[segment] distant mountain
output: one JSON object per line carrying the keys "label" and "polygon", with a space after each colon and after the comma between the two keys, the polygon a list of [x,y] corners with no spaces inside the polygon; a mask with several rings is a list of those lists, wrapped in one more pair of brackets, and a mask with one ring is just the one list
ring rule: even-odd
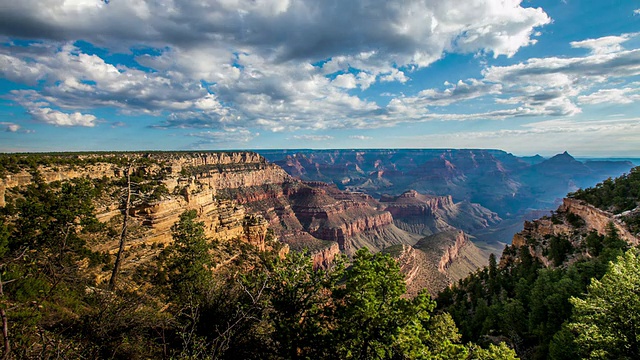
{"label": "distant mountain", "polygon": [[628,161],[611,161],[607,160],[580,162],[566,152],[545,160],[539,155],[521,158],[500,150],[452,149],[354,149],[350,150],[259,150],[261,155],[280,166],[292,176],[305,180],[316,180],[334,183],[341,189],[365,192],[378,199],[383,194],[399,195],[408,190],[415,190],[422,193],[440,196],[451,195],[454,201],[468,201],[477,203],[497,213],[504,218],[519,216],[533,210],[552,210],[565,194],[578,188],[591,186],[609,177],[614,177],[630,170],[634,164]]}
{"label": "distant mountain", "polygon": [[538,154],[531,156],[520,157],[521,160],[531,165],[534,165],[542,162],[545,161],[545,158]]}
{"label": "distant mountain", "polygon": [[451,196],[453,201],[475,203],[498,214],[506,222],[492,225],[493,229],[486,230],[483,241],[508,243],[514,233],[520,230],[524,219],[530,219],[533,214],[549,211],[557,207],[564,196],[569,192],[594,185],[610,177],[619,176],[633,168],[633,162],[616,160],[601,160],[579,161],[567,152],[546,159],[539,155],[521,158],[500,150],[468,149],[352,149],[348,150],[263,150],[257,151],[269,161],[278,165],[294,177],[304,180],[329,182],[335,184],[339,189],[366,193],[377,199],[384,195],[398,196],[409,190],[434,196]]}

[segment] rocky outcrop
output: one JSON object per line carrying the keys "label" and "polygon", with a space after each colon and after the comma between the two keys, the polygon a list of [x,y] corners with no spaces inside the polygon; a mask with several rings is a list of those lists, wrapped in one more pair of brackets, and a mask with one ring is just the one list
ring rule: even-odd
{"label": "rocky outcrop", "polygon": [[475,246],[464,232],[457,230],[444,232],[424,238],[413,246],[404,245],[397,247],[390,248],[390,253],[395,256],[405,276],[408,296],[414,296],[422,289],[426,289],[434,296],[443,289],[451,284],[456,282],[481,267],[488,263],[488,255]]}
{"label": "rocky outcrop", "polygon": [[[537,220],[525,222],[524,229],[513,236],[512,249],[528,248],[530,255],[538,260],[545,266],[558,266],[548,256],[551,238],[559,238],[567,240],[571,243],[571,249],[563,262],[571,262],[584,256],[590,256],[583,241],[590,233],[595,232],[602,236],[606,236],[611,223],[615,228],[619,238],[634,246],[640,244],[640,239],[631,233],[621,219],[608,212],[599,209],[580,200],[566,198],[555,213],[550,216],[545,216]],[[503,256],[500,261],[503,265],[515,259],[515,256]]]}
{"label": "rocky outcrop", "polygon": [[[296,214],[305,222],[309,222],[308,230],[311,234],[320,239],[335,241],[344,247],[345,240],[367,231],[379,229],[392,224],[393,220],[390,213],[369,211],[365,214],[360,213],[357,217],[352,215],[350,209],[345,209],[343,212],[330,214],[322,212],[312,213],[307,212]],[[339,222],[335,220],[343,220]]]}
{"label": "rocky outcrop", "polygon": [[439,232],[457,229],[461,229],[466,232],[472,233],[498,223],[502,220],[497,214],[477,204],[473,204],[466,201],[455,203],[451,196],[436,196],[421,194],[411,189],[397,197],[389,196],[383,196],[380,201],[393,216],[395,224],[401,229],[423,235],[431,235]]}
{"label": "rocky outcrop", "polygon": [[451,196],[433,196],[421,194],[414,190],[409,190],[396,197],[387,195],[383,195],[380,200],[382,202],[386,204],[386,210],[391,212],[394,216],[401,217],[423,215],[432,215],[438,212],[439,210],[453,207],[454,203]]}
{"label": "rocky outcrop", "polygon": [[461,256],[462,250],[464,247],[469,245],[470,243],[468,236],[461,231],[459,231],[455,236],[455,242],[445,247],[444,252],[440,259],[438,263],[438,270],[442,273],[446,273],[447,269]]}
{"label": "rocky outcrop", "polygon": [[[68,166],[60,167],[39,166],[38,171],[45,182],[61,181],[84,177],[95,179],[105,177],[110,179],[121,175],[120,169],[115,164],[102,164],[91,165],[81,168]],[[5,195],[7,189],[26,186],[32,182],[33,178],[32,174],[24,170],[17,173],[11,174],[7,174],[4,178],[0,179],[0,207],[5,206]]]}
{"label": "rocky outcrop", "polygon": [[393,224],[393,218],[390,212],[379,210],[376,202],[369,196],[359,193],[353,193],[343,192],[332,186],[318,183],[304,185],[314,185],[318,187],[302,188],[291,197],[292,209],[306,232],[319,239],[337,242],[341,250],[347,254],[351,254],[361,247],[367,247],[373,251],[378,251],[390,245],[401,243],[415,243],[414,237],[396,228]]}
{"label": "rocky outcrop", "polygon": [[621,221],[611,213],[601,210],[582,201],[577,199],[565,198],[562,205],[558,209],[559,212],[567,212],[575,214],[584,220],[588,229],[590,230],[594,230],[601,235],[605,235],[608,226],[611,222],[618,232],[619,237],[633,245],[638,245],[639,239],[631,233]]}
{"label": "rocky outcrop", "polygon": [[334,243],[329,246],[311,254],[312,261],[314,269],[318,269],[320,268],[325,269],[329,268],[335,259],[336,255],[340,254],[340,249],[338,243]]}

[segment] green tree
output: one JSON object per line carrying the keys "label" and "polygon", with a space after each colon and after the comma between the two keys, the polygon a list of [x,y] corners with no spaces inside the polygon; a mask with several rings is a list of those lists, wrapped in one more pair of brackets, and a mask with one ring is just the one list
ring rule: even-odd
{"label": "green tree", "polygon": [[467,359],[478,360],[517,360],[518,358],[514,350],[510,349],[503,341],[497,345],[490,344],[488,348],[481,348],[477,346],[472,344],[470,347],[470,351],[469,355]]}
{"label": "green tree", "polygon": [[601,280],[593,279],[591,284],[587,287],[588,292],[584,299],[573,297],[569,299],[574,307],[573,321],[567,327],[577,334],[576,341],[585,357],[597,359],[640,359],[640,261],[634,250],[629,250],[614,263],[611,263],[610,268]]}
{"label": "green tree", "polygon": [[185,303],[201,303],[212,278],[211,270],[213,263],[210,252],[211,244],[205,235],[203,222],[197,221],[197,211],[189,210],[180,215],[179,221],[171,227],[174,242],[163,251],[160,258],[161,275],[167,283],[169,295],[179,301]]}
{"label": "green tree", "polygon": [[[336,347],[335,356],[342,359],[384,359],[399,358],[403,359],[436,358],[444,359],[466,357],[466,349],[463,345],[455,344],[455,337],[445,344],[434,339],[444,339],[438,330],[443,330],[443,326],[434,326],[432,315],[435,303],[424,291],[412,299],[404,298],[405,289],[404,277],[396,261],[387,254],[371,254],[367,249],[360,249],[354,257],[352,266],[344,270],[344,284],[336,288],[332,294],[335,307],[335,328],[332,339]],[[428,346],[432,340],[440,346],[436,349]],[[447,329],[452,330],[453,322],[448,322]]]}
{"label": "green tree", "polygon": [[10,232],[8,228],[4,222],[5,221],[3,217],[0,217],[0,258],[3,258],[5,254],[9,251],[9,242]]}
{"label": "green tree", "polygon": [[[292,359],[323,356],[323,350],[328,347],[325,342],[329,328],[330,319],[323,315],[330,306],[328,289],[332,288],[335,284],[335,277],[331,276],[331,272],[320,269],[314,271],[311,259],[306,253],[291,253],[284,259],[276,261],[270,275],[268,294],[270,298],[270,305],[269,318],[273,325],[273,332],[272,337],[276,345],[277,352],[284,358]],[[339,262],[333,270],[342,269],[343,264]]]}

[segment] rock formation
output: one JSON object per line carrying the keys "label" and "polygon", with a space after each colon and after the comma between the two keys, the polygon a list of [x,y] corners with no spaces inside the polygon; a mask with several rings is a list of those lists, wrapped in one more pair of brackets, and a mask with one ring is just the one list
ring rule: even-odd
{"label": "rock formation", "polygon": [[451,196],[437,196],[422,194],[410,189],[397,197],[386,195],[381,198],[381,202],[393,216],[395,224],[401,229],[423,235],[431,235],[443,231],[459,229],[469,233],[486,228],[492,225],[499,223],[502,219],[496,214],[478,204],[473,204],[466,201],[455,203]]}
{"label": "rock formation", "polygon": [[[128,249],[139,248],[162,247],[171,241],[171,227],[185,210],[197,210],[200,220],[204,222],[207,236],[223,241],[234,239],[250,243],[262,250],[270,246],[265,241],[267,228],[273,228],[275,237],[296,250],[309,249],[317,266],[327,266],[340,249],[349,255],[365,245],[375,252],[393,244],[413,244],[418,238],[395,227],[391,214],[383,210],[373,198],[365,194],[345,192],[321,182],[305,183],[292,177],[276,165],[268,163],[259,155],[249,152],[205,152],[201,153],[131,153],[119,155],[89,154],[71,157],[73,161],[85,162],[83,166],[68,165],[51,156],[52,166],[40,166],[38,170],[46,182],[83,177],[120,180],[125,164],[133,163],[132,173],[150,188],[162,186],[165,190],[154,197],[151,190],[138,194],[129,214],[133,224],[137,224],[127,244]],[[99,220],[116,227],[123,208],[117,195],[112,197],[103,197],[97,206]],[[24,171],[4,177],[1,184],[4,192],[32,182],[32,174]],[[115,252],[115,242],[108,241],[96,246],[100,251]]]}
{"label": "rock formation", "polygon": [[[512,245],[513,249],[528,248],[530,254],[546,266],[550,266],[554,263],[549,257],[548,252],[552,238],[560,238],[568,240],[571,244],[571,250],[567,257],[567,261],[571,262],[574,257],[588,256],[584,241],[589,233],[594,232],[603,236],[607,234],[607,229],[611,224],[615,229],[619,238],[636,247],[640,243],[640,239],[629,231],[627,227],[617,216],[597,208],[580,200],[565,198],[557,211],[550,216],[545,216],[537,220],[525,222],[523,231],[514,235]],[[510,256],[503,256],[500,262],[508,262],[513,260]]]}
{"label": "rock formation", "polygon": [[391,248],[388,251],[397,258],[402,270],[406,277],[408,295],[413,296],[423,289],[427,289],[433,297],[443,289],[463,278],[480,267],[488,264],[488,255],[476,247],[465,233],[459,230],[451,230],[442,232],[431,236],[425,237],[413,246],[403,245]]}
{"label": "rock formation", "polygon": [[611,213],[601,210],[580,200],[565,198],[562,205],[558,209],[559,212],[566,212],[575,214],[585,221],[587,229],[594,230],[601,235],[605,235],[609,224],[613,224],[617,231],[620,238],[633,245],[638,245],[639,239],[627,229],[627,227],[615,216]]}
{"label": "rock formation", "polygon": [[[465,201],[478,204],[497,213],[504,219],[518,217],[533,210],[549,211],[557,207],[557,201],[578,187],[589,187],[608,177],[614,177],[630,170],[634,165],[627,161],[590,161],[580,162],[566,152],[546,160],[539,156],[531,158],[520,158],[500,150],[462,149],[365,149],[357,150],[260,150],[267,159],[279,165],[293,176],[306,180],[317,180],[336,184],[339,188],[365,192],[377,198],[384,194],[399,195],[411,189],[422,193],[442,196],[451,195],[456,202]],[[508,242],[510,238],[498,240]]]}

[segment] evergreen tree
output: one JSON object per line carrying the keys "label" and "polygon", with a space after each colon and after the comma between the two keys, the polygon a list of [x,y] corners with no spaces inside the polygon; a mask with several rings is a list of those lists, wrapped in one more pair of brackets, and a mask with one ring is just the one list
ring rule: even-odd
{"label": "evergreen tree", "polygon": [[[466,357],[466,347],[455,343],[459,336],[450,318],[431,318],[435,303],[424,291],[411,300],[402,296],[406,291],[404,277],[396,261],[387,254],[371,254],[367,249],[360,249],[354,257],[352,266],[344,271],[344,284],[333,290],[336,326],[333,332],[337,358],[344,359],[390,359],[394,358],[411,359],[424,358],[457,359]],[[448,325],[442,327],[443,322]]]}
{"label": "evergreen tree", "polygon": [[640,359],[640,260],[634,250],[629,250],[615,262],[611,264],[610,268],[601,280],[594,279],[587,289],[587,296],[583,299],[572,297],[570,300],[574,307],[573,321],[569,324],[569,328],[577,334],[576,341],[585,357],[597,359]]}
{"label": "evergreen tree", "polygon": [[211,245],[204,232],[204,223],[197,221],[197,212],[192,209],[181,214],[178,222],[171,227],[173,243],[164,250],[160,258],[161,274],[169,286],[168,294],[183,303],[201,303],[212,278],[211,269],[213,265],[212,258],[210,253]]}

